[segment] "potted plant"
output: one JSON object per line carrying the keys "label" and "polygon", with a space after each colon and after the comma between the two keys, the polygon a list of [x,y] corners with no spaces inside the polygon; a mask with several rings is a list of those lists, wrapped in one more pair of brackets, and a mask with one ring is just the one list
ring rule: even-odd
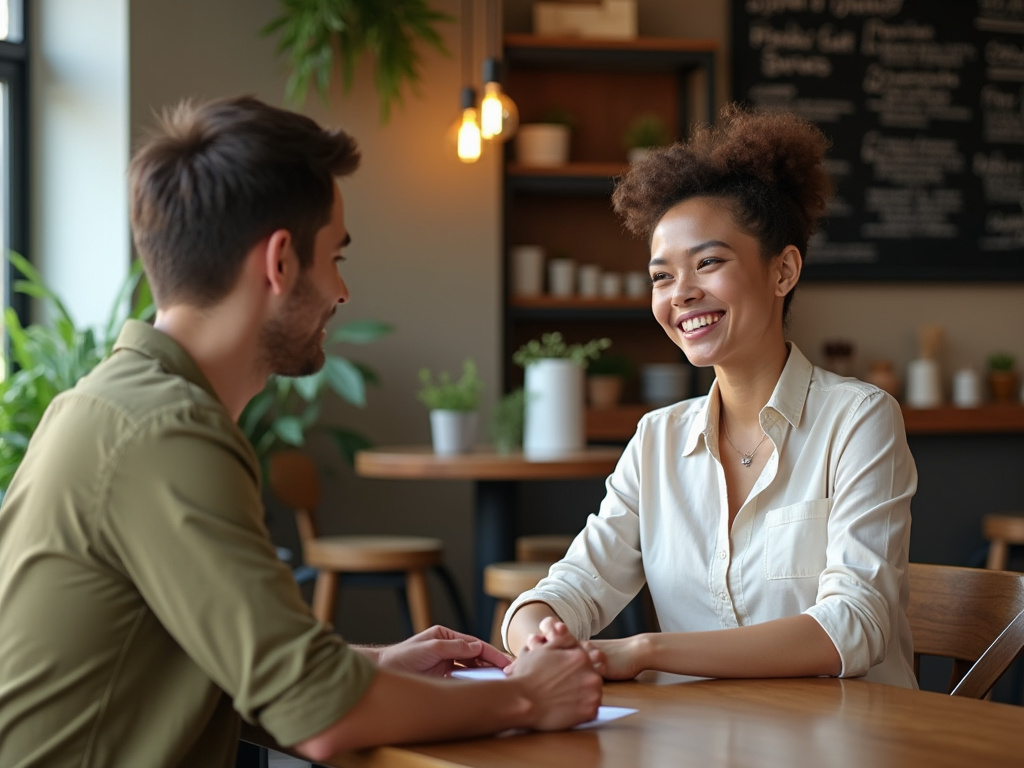
{"label": "potted plant", "polygon": [[632,163],[640,159],[648,153],[651,148],[668,144],[671,140],[668,128],[665,123],[658,115],[651,113],[643,113],[634,118],[628,125],[623,136],[623,143],[627,150],[627,160]]}
{"label": "potted plant", "polygon": [[421,60],[415,42],[422,41],[447,56],[448,52],[436,27],[439,22],[453,22],[453,17],[431,9],[425,0],[390,0],[386,4],[376,0],[281,0],[281,13],[261,30],[263,35],[280,34],[277,53],[286,54],[292,71],[286,87],[286,97],[294,103],[302,102],[310,85],[314,84],[321,97],[326,100],[336,56],[345,92],[351,90],[357,61],[368,51],[376,66],[375,81],[379,98],[381,122],[388,122],[392,102],[402,102],[402,86],[419,84]]}
{"label": "potted plant", "polygon": [[588,400],[591,406],[595,408],[609,408],[618,405],[621,399],[625,381],[632,371],[632,365],[628,359],[620,355],[601,355],[589,363],[586,372],[586,377]]}
{"label": "potted plant", "polygon": [[524,454],[530,459],[544,460],[582,449],[585,443],[584,404],[584,371],[589,361],[598,357],[612,343],[608,338],[595,339],[583,344],[566,344],[560,333],[554,332],[528,342],[513,354],[513,362],[525,369],[525,417],[523,443]]}
{"label": "potted plant", "polygon": [[429,369],[424,368],[419,371],[421,386],[417,394],[418,399],[428,407],[430,414],[432,441],[434,452],[439,455],[451,455],[471,452],[475,442],[479,397],[483,388],[483,382],[479,379],[475,362],[471,359],[466,359],[463,364],[463,371],[460,379],[454,380],[447,371],[440,372],[435,381]]}
{"label": "potted plant", "polygon": [[502,454],[511,454],[522,446],[523,438],[525,393],[523,388],[516,388],[502,397],[497,404],[492,415],[491,426],[491,432],[497,453]]}
{"label": "potted plant", "polygon": [[9,340],[11,357],[19,369],[10,373],[0,348],[0,500],[6,491],[23,458],[30,439],[51,401],[60,393],[71,388],[112,350],[121,326],[128,317],[144,320],[151,318],[155,311],[150,292],[139,262],[135,262],[117,293],[106,324],[97,331],[78,327],[61,299],[47,287],[38,271],[22,256],[12,251],[7,257],[22,277],[13,283],[14,291],[40,300],[50,307],[53,323],[23,326],[13,308],[7,308],[4,314],[3,328]]}
{"label": "potted plant", "polygon": [[1012,402],[1018,400],[1020,380],[1015,368],[1015,359],[1012,355],[1005,353],[994,353],[988,359],[988,382],[995,402]]}
{"label": "potted plant", "polygon": [[518,162],[523,165],[539,167],[553,167],[568,163],[570,154],[570,139],[575,120],[568,111],[560,108],[555,108],[545,112],[540,121],[520,125],[516,138],[516,157]]}

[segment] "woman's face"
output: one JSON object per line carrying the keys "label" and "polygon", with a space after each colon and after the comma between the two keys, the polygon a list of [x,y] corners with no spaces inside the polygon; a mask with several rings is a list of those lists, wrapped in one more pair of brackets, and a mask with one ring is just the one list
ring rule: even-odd
{"label": "woman's face", "polygon": [[732,214],[721,201],[710,198],[691,198],[674,206],[661,219],[653,232],[649,270],[652,283],[652,310],[658,322],[694,365],[705,366],[754,362],[762,353],[777,354],[779,344],[784,344],[782,321],[783,298],[799,276],[799,252],[791,246],[767,262],[762,258],[758,241],[738,227]]}

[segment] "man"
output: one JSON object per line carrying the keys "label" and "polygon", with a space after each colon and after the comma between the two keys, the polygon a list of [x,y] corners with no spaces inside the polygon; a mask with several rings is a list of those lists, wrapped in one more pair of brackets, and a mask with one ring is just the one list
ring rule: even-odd
{"label": "man", "polygon": [[558,730],[595,716],[601,685],[589,654],[559,628],[548,627],[550,642],[522,656],[506,680],[476,683],[429,678],[449,670],[453,658],[505,667],[509,660],[485,643],[439,627],[384,650],[351,647],[312,618],[287,568],[277,561],[262,522],[257,459],[234,421],[271,374],[306,375],[322,367],[326,323],[349,292],[337,270],[349,239],[336,178],[354,172],[359,158],[353,141],[341,131],[324,131],[307,118],[245,98],[178,107],[131,163],[131,226],[159,308],[154,327],[129,320],[110,359],[53,403],[36,434],[0,513],[0,766],[231,766],[241,715],[311,760],[324,760],[339,751],[384,743],[481,735],[515,727]]}

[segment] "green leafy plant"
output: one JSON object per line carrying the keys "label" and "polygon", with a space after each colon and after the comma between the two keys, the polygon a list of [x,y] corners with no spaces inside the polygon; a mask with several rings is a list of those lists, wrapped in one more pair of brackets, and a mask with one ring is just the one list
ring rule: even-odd
{"label": "green leafy plant", "polygon": [[1015,364],[1015,359],[1013,355],[1006,353],[994,353],[988,357],[988,366],[991,371],[1013,371]]}
{"label": "green leafy plant", "polygon": [[511,453],[522,445],[523,439],[525,412],[525,392],[523,388],[517,388],[503,396],[496,405],[491,418],[491,433],[495,443],[495,448],[498,453],[503,454]]}
{"label": "green leafy plant", "polygon": [[53,323],[23,325],[12,308],[6,308],[3,319],[3,329],[9,339],[11,357],[19,369],[8,373],[8,361],[0,357],[0,452],[0,491],[5,491],[23,458],[30,439],[51,401],[60,393],[71,388],[111,352],[121,327],[128,317],[147,321],[156,313],[151,294],[139,262],[134,263],[116,295],[106,323],[99,331],[78,327],[62,300],[47,286],[38,271],[21,255],[11,252],[7,258],[22,277],[14,281],[12,288],[15,292],[38,299],[50,308]]}
{"label": "green leafy plant", "polygon": [[318,373],[304,377],[270,376],[263,390],[250,401],[239,418],[239,425],[253,446],[264,468],[271,454],[288,446],[302,447],[311,433],[322,432],[330,436],[340,454],[351,464],[357,451],[368,447],[372,444],[365,435],[351,429],[319,422],[324,398],[331,391],[343,401],[361,408],[366,406],[366,388],[368,384],[378,385],[380,381],[375,371],[363,364],[352,361],[332,351],[333,346],[339,344],[366,345],[393,331],[392,325],[374,320],[355,320],[337,327],[330,336],[325,347],[325,365]]}
{"label": "green leafy plant", "polygon": [[562,334],[558,332],[542,334],[541,340],[531,340],[517,350],[513,355],[513,362],[522,367],[538,360],[553,358],[569,359],[581,366],[586,366],[588,362],[597,358],[601,352],[611,346],[611,340],[607,338],[594,339],[584,344],[566,344],[563,339]]}
{"label": "green leafy plant", "polygon": [[357,61],[368,51],[376,63],[375,80],[379,98],[381,122],[388,122],[392,102],[402,103],[402,85],[416,86],[420,81],[421,60],[416,45],[417,39],[448,56],[448,52],[436,27],[437,23],[454,21],[453,17],[431,9],[424,0],[281,0],[281,13],[262,29],[262,35],[280,34],[277,54],[286,54],[292,71],[286,87],[286,97],[294,103],[302,103],[310,85],[314,84],[322,99],[326,100],[336,56],[345,92],[351,90]]}
{"label": "green leafy plant", "polygon": [[587,376],[616,376],[622,378],[626,378],[632,374],[633,366],[629,359],[621,355],[616,355],[602,354],[588,364],[587,371]]}
{"label": "green leafy plant", "polygon": [[665,145],[670,142],[670,135],[666,124],[658,115],[651,113],[645,113],[639,115],[632,120],[627,127],[623,139],[624,145],[628,148],[645,148]]}
{"label": "green leafy plant", "polygon": [[431,410],[473,411],[477,409],[480,395],[483,389],[483,383],[478,375],[476,363],[471,359],[466,359],[463,364],[463,374],[457,381],[446,371],[440,372],[435,380],[429,369],[423,368],[418,372],[421,385],[416,397]]}

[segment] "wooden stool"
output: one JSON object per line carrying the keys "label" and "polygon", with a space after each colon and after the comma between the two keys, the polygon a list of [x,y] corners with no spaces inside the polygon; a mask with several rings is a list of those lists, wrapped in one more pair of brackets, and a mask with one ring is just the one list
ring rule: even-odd
{"label": "wooden stool", "polygon": [[515,543],[516,561],[523,562],[532,562],[553,563],[562,559],[566,553],[574,537],[567,535],[530,535],[517,537]]}
{"label": "wooden stool", "polygon": [[548,574],[548,563],[526,562],[500,562],[487,565],[484,570],[483,587],[485,594],[496,599],[491,635],[491,645],[501,648],[501,627],[503,618],[511,603],[522,593],[531,589]]}
{"label": "wooden stool", "polygon": [[991,513],[983,516],[983,536],[991,543],[985,568],[996,570],[1006,570],[1008,558],[1008,550],[1010,545],[1024,545],[1024,514],[1018,513]]}
{"label": "wooden stool", "polygon": [[432,625],[429,597],[426,580],[426,569],[441,566],[442,543],[439,539],[423,537],[383,536],[319,536],[315,512],[320,500],[319,483],[315,463],[299,450],[276,453],[271,457],[269,470],[270,486],[276,497],[294,510],[305,562],[318,571],[313,598],[312,612],[317,619],[326,624],[332,620],[337,595],[339,574],[405,572],[406,595],[414,633],[419,633]]}

